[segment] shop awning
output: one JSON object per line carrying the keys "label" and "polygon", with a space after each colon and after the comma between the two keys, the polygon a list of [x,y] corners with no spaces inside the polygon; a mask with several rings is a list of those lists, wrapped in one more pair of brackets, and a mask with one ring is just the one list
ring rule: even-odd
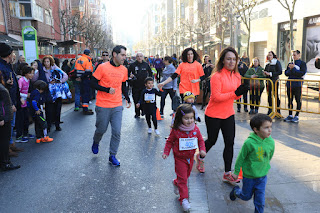
{"label": "shop awning", "polygon": [[23,43],[17,40],[12,38],[7,35],[1,35],[0,33],[0,42],[2,42],[14,47],[23,47]]}
{"label": "shop awning", "polygon": [[65,46],[71,46],[78,43],[83,43],[83,42],[75,40],[69,40],[65,41],[57,42],[58,46],[64,47]]}

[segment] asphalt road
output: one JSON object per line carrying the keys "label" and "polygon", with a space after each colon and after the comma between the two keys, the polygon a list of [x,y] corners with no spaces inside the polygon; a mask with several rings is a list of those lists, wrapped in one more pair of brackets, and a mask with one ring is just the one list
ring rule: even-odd
{"label": "asphalt road", "polygon": [[[171,181],[175,178],[173,157],[163,160],[161,156],[165,143],[165,137],[169,134],[171,118],[169,118],[170,110],[169,104],[166,110],[167,118],[159,123],[160,137],[153,134],[147,135],[147,125],[144,118],[134,119],[134,108],[124,109],[123,114],[121,143],[117,156],[121,163],[121,167],[113,167],[108,163],[110,132],[111,127],[104,136],[100,145],[100,151],[98,155],[93,155],[91,151],[92,139],[95,128],[95,116],[83,116],[81,112],[75,112],[71,109],[65,112],[62,117],[63,123],[61,132],[53,132],[49,135],[54,138],[54,142],[46,144],[37,144],[33,141],[19,145],[26,150],[12,161],[19,164],[21,168],[14,171],[0,173],[0,213],[27,212],[138,212],[182,212],[177,196],[173,193]],[[30,128],[32,134],[34,130]]]}

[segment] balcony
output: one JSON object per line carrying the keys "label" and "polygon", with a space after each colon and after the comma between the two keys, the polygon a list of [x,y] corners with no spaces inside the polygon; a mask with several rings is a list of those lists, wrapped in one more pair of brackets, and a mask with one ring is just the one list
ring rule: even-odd
{"label": "balcony", "polygon": [[22,20],[34,20],[43,21],[43,8],[42,8],[36,4],[34,0],[10,0],[9,3],[10,12],[11,16],[18,18]]}

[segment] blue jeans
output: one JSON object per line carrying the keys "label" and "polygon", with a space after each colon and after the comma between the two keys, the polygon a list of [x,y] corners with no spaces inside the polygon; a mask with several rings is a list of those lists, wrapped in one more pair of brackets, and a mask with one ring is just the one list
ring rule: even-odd
{"label": "blue jeans", "polygon": [[253,194],[254,196],[255,213],[262,213],[264,212],[265,200],[265,189],[267,181],[267,176],[263,176],[265,177],[251,179],[243,177],[243,187],[235,190],[235,193],[237,197],[245,201],[247,201],[251,199]]}
{"label": "blue jeans", "polygon": [[13,128],[15,127],[16,113],[15,111],[13,114],[13,118],[11,122],[11,131],[10,144],[13,144],[14,143],[12,138],[13,136]]}
{"label": "blue jeans", "polygon": [[95,110],[96,112],[96,128],[93,139],[93,143],[95,144],[99,144],[105,132],[107,131],[109,123],[111,124],[112,132],[111,130],[111,135],[110,146],[109,151],[110,155],[116,155],[117,153],[120,142],[121,131],[122,119],[122,115],[123,107],[121,106],[113,108],[105,108],[96,106]]}
{"label": "blue jeans", "polygon": [[80,96],[81,98],[80,91],[81,91],[80,82],[78,81],[73,81],[74,86],[75,90],[75,108],[79,108],[80,106]]}

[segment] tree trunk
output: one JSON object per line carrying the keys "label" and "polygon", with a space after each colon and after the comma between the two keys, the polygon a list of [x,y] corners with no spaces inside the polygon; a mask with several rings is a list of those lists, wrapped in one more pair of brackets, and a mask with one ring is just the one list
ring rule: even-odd
{"label": "tree trunk", "polygon": [[293,12],[289,12],[290,18],[290,40],[291,42],[290,47],[292,51],[294,48],[294,43],[293,38],[294,40],[293,35]]}

